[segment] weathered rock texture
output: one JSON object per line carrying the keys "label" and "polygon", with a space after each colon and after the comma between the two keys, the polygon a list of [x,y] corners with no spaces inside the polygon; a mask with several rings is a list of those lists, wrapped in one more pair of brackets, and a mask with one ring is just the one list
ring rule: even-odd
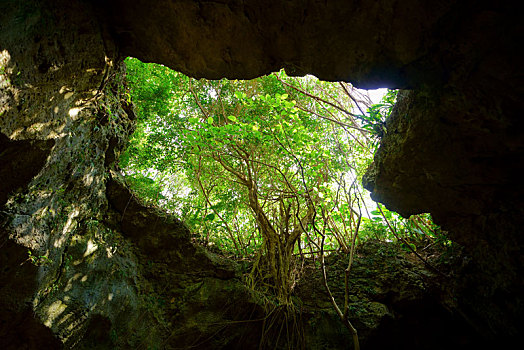
{"label": "weathered rock texture", "polygon": [[[311,73],[328,80],[344,79],[364,88],[382,85],[413,89],[402,94],[366,183],[375,197],[403,214],[430,211],[456,241],[464,245],[467,253],[453,284],[456,292],[447,301],[451,316],[425,290],[407,282],[406,289],[417,291],[415,301],[398,304],[395,290],[368,298],[360,310],[371,323],[355,320],[368,336],[368,347],[385,348],[379,340],[420,324],[422,301],[426,299],[433,329],[448,337],[449,343],[461,343],[460,335],[438,324],[462,325],[465,318],[482,341],[507,339],[522,332],[524,304],[522,238],[524,188],[520,179],[524,162],[524,132],[520,109],[524,84],[521,70],[523,33],[519,12],[507,4],[478,1],[270,1],[142,1],[8,1],[0,3],[0,264],[0,334],[2,348],[145,348],[149,347],[256,348],[260,343],[261,322],[237,323],[264,318],[263,304],[240,284],[240,268],[192,245],[184,224],[140,205],[119,180],[115,162],[132,129],[134,113],[125,98],[120,61],[126,55],[164,64],[194,76],[249,78],[285,67],[291,74]],[[339,324],[318,312],[310,315],[309,331],[339,329],[323,339],[323,335],[307,340],[317,348],[343,347],[344,334]],[[423,338],[408,344],[394,343],[397,348],[424,348]],[[465,345],[475,344],[466,336]]]}
{"label": "weathered rock texture", "polygon": [[211,78],[253,78],[285,67],[288,73],[301,75],[308,73],[325,80],[349,80],[356,85],[369,87],[387,84],[397,86],[415,86],[425,82],[431,76],[440,82],[444,64],[435,53],[443,40],[455,36],[454,27],[468,4],[452,0],[432,2],[383,0],[374,2],[334,0],[266,1],[253,0],[181,1],[114,0],[100,3],[99,11],[104,14],[117,42],[123,53],[147,61],[159,62],[192,76]]}
{"label": "weathered rock texture", "polygon": [[[116,52],[114,44],[105,41],[97,21],[83,2],[65,2],[52,9],[37,2],[2,2],[0,10],[1,99],[0,112],[2,179],[2,273],[0,289],[0,301],[2,348],[47,348],[71,347],[78,343],[85,333],[126,314],[128,328],[121,331],[140,335],[149,332],[143,325],[151,318],[145,305],[139,308],[136,301],[140,296],[133,279],[137,276],[136,258],[118,233],[112,234],[112,228],[102,222],[111,215],[105,193],[107,162],[115,148],[111,144],[123,142],[131,129],[127,115],[120,111],[119,91],[112,93],[107,83],[109,75],[118,72],[112,67]],[[30,343],[26,343],[25,334],[29,334]],[[94,314],[101,317],[95,322]]]}
{"label": "weathered rock texture", "polygon": [[456,37],[448,48],[448,56],[455,57],[457,63],[449,68],[447,80],[441,85],[428,81],[427,85],[412,91],[401,93],[397,104],[387,124],[387,133],[364,182],[374,198],[406,216],[423,212],[431,212],[435,220],[450,232],[450,238],[468,248],[466,259],[471,259],[458,279],[458,303],[470,320],[482,333],[492,337],[502,334],[516,336],[522,333],[524,321],[524,260],[523,256],[524,238],[522,231],[524,227],[524,184],[521,178],[524,171],[524,123],[520,109],[524,93],[521,67],[514,61],[523,57],[512,44],[524,40],[522,25],[509,15],[494,8],[471,14],[469,22],[465,21],[456,27]]}

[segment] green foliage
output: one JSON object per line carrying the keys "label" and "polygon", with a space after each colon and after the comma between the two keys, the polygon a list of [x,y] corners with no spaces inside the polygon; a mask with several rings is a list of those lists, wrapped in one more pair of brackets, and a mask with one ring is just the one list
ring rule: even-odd
{"label": "green foliage", "polygon": [[368,114],[360,116],[363,123],[363,128],[368,130],[378,137],[382,137],[386,131],[385,127],[385,123],[391,112],[397,96],[398,90],[388,90],[388,91],[380,103],[372,105],[367,110]]}
{"label": "green foliage", "polygon": [[288,77],[283,71],[249,81],[225,80],[213,81],[193,79],[159,65],[145,64],[135,59],[126,59],[127,75],[131,99],[136,107],[138,122],[128,148],[119,161],[129,184],[148,203],[160,206],[179,215],[191,229],[198,241],[227,253],[239,256],[258,256],[250,279],[262,285],[282,285],[280,292],[285,300],[294,278],[292,264],[297,255],[318,255],[321,249],[348,251],[356,239],[375,239],[392,241],[402,237],[411,249],[426,238],[434,239],[440,234],[428,216],[421,216],[406,220],[383,206],[367,213],[367,195],[361,187],[361,178],[372,159],[379,138],[386,132],[385,124],[396,98],[396,91],[389,90],[381,103],[357,108],[367,114],[354,114],[355,91],[348,84],[324,82],[310,76],[299,78]]}
{"label": "green foliage", "polygon": [[52,260],[50,260],[47,256],[41,255],[34,255],[32,251],[30,250],[28,250],[28,257],[27,261],[30,261],[33,265],[37,266],[48,265],[52,264]]}
{"label": "green foliage", "polygon": [[141,174],[137,174],[135,175],[128,175],[125,177],[127,183],[131,186],[138,196],[147,202],[152,203],[156,203],[165,198],[162,194],[162,189],[159,184],[152,179]]}
{"label": "green foliage", "polygon": [[[245,282],[253,291],[283,310],[293,310],[291,294],[300,270],[300,259],[311,256],[323,271],[324,284],[339,317],[352,334],[356,349],[359,337],[347,316],[356,312],[351,306],[347,274],[345,284],[345,302],[343,308],[338,306],[329,289],[324,262],[325,252],[341,251],[349,256],[346,272],[350,270],[359,240],[398,241],[400,247],[417,255],[417,249],[443,240],[443,235],[427,214],[405,218],[379,204],[373,204],[361,185],[362,177],[373,158],[379,139],[386,134],[386,120],[391,113],[398,92],[390,90],[379,104],[361,106],[355,96],[359,93],[348,84],[324,82],[310,76],[299,78],[288,77],[283,71],[249,81],[225,80],[213,81],[193,79],[159,65],[145,64],[135,59],[127,59],[129,98],[135,105],[138,118],[137,128],[126,151],[119,160],[127,181],[143,201],[175,213],[190,227],[196,241],[225,254],[251,258],[251,272],[245,275]],[[163,299],[151,300],[151,307],[162,307]]]}
{"label": "green foliage", "polygon": [[362,128],[368,130],[374,139],[373,145],[375,150],[378,145],[378,141],[387,133],[386,122],[392,111],[395,103],[398,92],[398,90],[388,90],[380,103],[371,105],[367,110],[367,114],[358,116],[362,123]]}

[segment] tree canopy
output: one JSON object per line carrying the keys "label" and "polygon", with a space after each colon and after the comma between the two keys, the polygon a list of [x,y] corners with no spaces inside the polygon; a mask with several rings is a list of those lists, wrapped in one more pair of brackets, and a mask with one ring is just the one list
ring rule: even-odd
{"label": "tree canopy", "polygon": [[[298,270],[295,262],[306,257],[323,257],[325,252],[338,250],[349,255],[351,264],[357,240],[370,238],[383,240],[402,239],[407,249],[416,250],[413,240],[436,236],[438,229],[426,214],[405,220],[382,206],[371,204],[361,185],[362,175],[371,161],[379,139],[386,132],[385,121],[391,112],[397,93],[390,89],[380,104],[372,104],[366,96],[346,83],[323,82],[311,76],[291,78],[282,71],[249,81],[225,80],[195,80],[161,65],[147,64],[131,58],[126,60],[130,97],[135,104],[138,120],[136,130],[120,163],[130,185],[143,200],[177,214],[187,223],[197,239],[205,245],[219,247],[223,252],[240,257],[254,257],[253,269],[247,279],[253,288],[270,290],[282,303],[289,303]],[[347,311],[339,314],[347,319]]]}
{"label": "tree canopy", "polygon": [[[251,272],[246,275],[246,282],[252,289],[275,297],[278,304],[292,306],[292,293],[300,271],[300,262],[307,258],[319,260],[323,272],[325,288],[338,315],[353,335],[354,345],[358,349],[357,331],[349,321],[349,291],[348,278],[358,242],[363,239],[398,240],[408,250],[418,255],[416,242],[442,239],[439,228],[433,224],[429,215],[420,215],[405,219],[370,200],[361,184],[362,176],[372,159],[380,138],[387,132],[386,121],[395,103],[397,91],[389,90],[379,104],[372,104],[366,95],[344,82],[323,82],[311,76],[289,77],[282,71],[249,81],[227,80],[196,80],[161,65],[143,63],[130,57],[126,61],[129,97],[135,105],[138,122],[127,149],[120,159],[120,165],[130,186],[142,200],[176,214],[188,225],[197,241],[224,254],[252,260]],[[341,308],[331,294],[325,272],[324,255],[335,250],[348,255],[348,265],[345,276],[346,298]]]}

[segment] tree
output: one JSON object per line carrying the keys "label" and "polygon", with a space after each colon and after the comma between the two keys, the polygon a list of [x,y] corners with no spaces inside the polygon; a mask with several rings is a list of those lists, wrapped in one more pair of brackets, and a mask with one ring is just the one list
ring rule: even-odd
{"label": "tree", "polygon": [[[127,62],[134,99],[140,106],[138,113],[141,123],[122,162],[135,183],[147,183],[139,174],[154,177],[157,182],[170,181],[175,175],[184,178],[183,183],[191,189],[179,208],[186,220],[193,224],[197,231],[208,231],[205,239],[209,239],[209,229],[213,229],[215,236],[227,237],[227,245],[237,254],[247,254],[261,248],[258,261],[251,275],[255,285],[271,286],[278,298],[284,303],[288,303],[294,282],[292,258],[297,251],[319,249],[321,239],[312,224],[321,217],[330,216],[330,226],[321,224],[323,232],[328,232],[328,244],[345,241],[341,231],[332,231],[336,221],[340,222],[345,214],[331,215],[334,209],[326,210],[327,206],[348,209],[348,204],[340,206],[345,197],[339,196],[333,201],[337,181],[343,181],[348,172],[355,173],[355,164],[346,157],[348,153],[367,142],[365,137],[351,135],[356,141],[349,139],[347,129],[333,127],[333,120],[359,130],[351,114],[341,116],[333,106],[322,107],[310,96],[314,88],[319,95],[333,93],[332,85],[320,86],[317,79],[307,77],[300,88],[291,88],[293,80],[282,72],[252,81],[197,81],[170,71],[160,65],[157,71],[137,60]],[[159,196],[159,203],[170,203],[168,191]]]}
{"label": "tree", "polygon": [[[397,93],[390,90],[381,104],[372,105],[348,84],[323,82],[313,77],[291,78],[280,72],[250,81],[217,81],[195,80],[158,65],[147,65],[135,59],[127,59],[128,77],[139,120],[138,127],[121,162],[131,183],[151,202],[176,212],[206,244],[220,245],[223,250],[241,256],[256,256],[248,280],[253,288],[264,290],[270,289],[281,305],[290,305],[297,272],[295,261],[307,255],[320,258],[326,290],[337,313],[354,336],[355,347],[359,347],[357,332],[349,321],[349,291],[348,278],[359,237],[366,234],[379,239],[389,238],[387,229],[396,237],[398,232],[428,232],[425,220],[404,221],[384,208],[368,211],[361,184],[361,177],[371,160],[379,138],[385,131],[385,119],[391,111]],[[340,308],[331,294],[325,272],[324,253],[337,249],[348,255],[344,306]]]}

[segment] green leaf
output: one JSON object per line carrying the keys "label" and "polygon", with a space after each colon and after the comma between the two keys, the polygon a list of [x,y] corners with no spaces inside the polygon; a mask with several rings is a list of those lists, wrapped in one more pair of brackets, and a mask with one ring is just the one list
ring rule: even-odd
{"label": "green leaf", "polygon": [[[234,233],[239,242],[249,242],[245,250],[252,254],[264,246],[265,239],[257,228],[255,215],[249,205],[249,190],[243,182],[236,181],[236,172],[245,175],[250,171],[257,174],[253,183],[260,196],[266,198],[262,212],[270,217],[272,225],[293,230],[286,216],[303,217],[309,208],[308,193],[315,196],[315,210],[332,212],[334,223],[342,233],[344,225],[350,225],[352,195],[344,197],[338,179],[346,179],[346,174],[360,178],[372,157],[365,146],[359,147],[343,128],[304,112],[298,106],[320,111],[323,104],[309,96],[294,91],[290,96],[277,76],[318,96],[331,95],[349,105],[350,101],[339,85],[308,78],[303,81],[285,75],[284,71],[248,82],[227,80],[213,81],[195,80],[160,65],[145,64],[135,59],[127,59],[130,95],[137,108],[137,129],[126,152],[121,161],[142,198],[153,204],[181,212],[193,232],[230,253],[239,254],[219,216],[239,227]],[[389,113],[390,101],[383,101],[363,116],[357,117],[362,127],[373,132]],[[362,218],[363,236],[385,238],[391,236],[377,209],[371,218]],[[380,206],[400,234],[406,235],[402,219]],[[337,229],[324,226],[328,238],[325,243],[326,248],[337,248]],[[329,108],[327,112],[348,121],[343,114]],[[319,239],[314,235],[301,237],[301,242]],[[162,194],[166,185],[172,189],[164,200]],[[244,155],[249,156],[254,162],[242,162]],[[354,159],[358,152],[366,155],[363,159]],[[282,215],[281,208],[286,209],[290,214]],[[192,86],[195,94],[187,94]],[[155,181],[146,177],[155,174]],[[218,203],[209,208],[209,203]]]}
{"label": "green leaf", "polygon": [[[418,250],[415,248],[417,248],[415,244],[411,243],[402,243],[401,246],[404,250],[410,252],[412,250],[414,251]],[[411,246],[411,249],[410,248]]]}
{"label": "green leaf", "polygon": [[242,99],[246,97],[246,94],[240,91],[235,91],[234,94],[237,99]]}

